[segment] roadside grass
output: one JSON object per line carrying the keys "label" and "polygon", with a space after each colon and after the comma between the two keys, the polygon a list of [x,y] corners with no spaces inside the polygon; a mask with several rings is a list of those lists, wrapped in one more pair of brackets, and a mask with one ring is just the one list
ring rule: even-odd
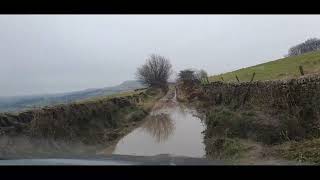
{"label": "roadside grass", "polygon": [[266,144],[275,144],[280,143],[283,139],[281,135],[282,126],[273,123],[269,121],[269,117],[266,117],[258,111],[248,110],[243,110],[237,111],[231,110],[225,107],[217,107],[208,111],[205,122],[206,126],[205,136],[207,137],[224,136],[230,138],[236,138],[251,139],[255,141],[262,142]]}
{"label": "roadside grass", "polygon": [[143,103],[138,104],[138,106],[140,106],[143,110],[147,112],[151,111],[151,110],[153,107],[155,103],[156,102],[160,99],[165,95],[165,92],[164,92],[159,89],[148,89],[145,91],[143,92],[148,96],[145,96],[145,99]]}
{"label": "roadside grass", "polygon": [[115,94],[113,94],[105,96],[99,96],[86,99],[75,101],[75,103],[83,103],[92,102],[100,100],[105,100],[114,98],[119,97],[123,97],[135,95],[138,95],[139,93],[146,92],[146,90],[139,90],[137,91],[128,91]]}
{"label": "roadside grass", "polygon": [[320,165],[320,138],[313,138],[315,139],[300,141],[289,141],[280,145],[276,147],[275,146],[275,150],[279,156],[289,160],[294,160],[300,162],[311,162]]}
{"label": "roadside grass", "polygon": [[244,156],[245,154],[249,149],[248,147],[241,143],[239,139],[235,138],[219,137],[211,137],[213,138],[208,138],[204,141],[206,145],[205,149],[208,158],[219,159],[221,159],[231,161],[236,161]]}
{"label": "roadside grass", "polygon": [[[252,157],[244,157],[251,154],[250,149],[240,140],[248,140],[252,142],[264,145],[266,147],[270,147],[272,153],[268,155],[282,159],[291,160],[304,163],[313,163],[320,164],[320,139],[318,134],[310,130],[310,128],[304,125],[310,121],[300,120],[284,112],[273,116],[268,116],[263,112],[256,109],[248,108],[250,109],[233,110],[223,106],[218,106],[207,110],[205,121],[206,127],[204,132],[206,151],[209,155],[216,157],[222,157],[226,158],[228,155],[232,159],[249,159]],[[262,158],[263,153],[261,154],[262,150],[260,153]]]}
{"label": "roadside grass", "polygon": [[313,73],[320,72],[320,52],[319,51],[315,52],[306,53],[298,56],[284,58],[253,66],[226,73],[209,77],[209,82],[217,81],[221,81],[221,77],[223,77],[223,80],[227,82],[237,82],[236,78],[236,74],[241,82],[250,81],[253,73],[256,72],[254,80],[270,80],[283,79],[299,77],[300,76],[299,65],[303,66],[304,74],[309,74]]}

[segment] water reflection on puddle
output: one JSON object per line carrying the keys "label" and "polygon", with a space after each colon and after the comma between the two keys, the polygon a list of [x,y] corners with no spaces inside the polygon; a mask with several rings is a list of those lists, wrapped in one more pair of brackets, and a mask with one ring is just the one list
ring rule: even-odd
{"label": "water reflection on puddle", "polygon": [[162,114],[157,114],[149,117],[149,120],[144,123],[141,128],[147,133],[153,137],[157,143],[159,143],[167,141],[168,139],[173,133],[175,126],[173,121],[171,120],[169,115],[168,114],[160,113]]}
{"label": "water reflection on puddle", "polygon": [[169,103],[165,102],[166,105],[158,108],[152,112],[147,118],[148,118],[142,126],[136,129],[120,140],[114,148],[113,153],[114,154],[136,155],[151,156],[161,154],[168,154],[180,156],[199,157],[203,157],[205,154],[203,140],[203,134],[201,133],[204,129],[204,125],[199,118],[194,115],[195,111],[185,107],[182,107],[177,103],[173,101]]}

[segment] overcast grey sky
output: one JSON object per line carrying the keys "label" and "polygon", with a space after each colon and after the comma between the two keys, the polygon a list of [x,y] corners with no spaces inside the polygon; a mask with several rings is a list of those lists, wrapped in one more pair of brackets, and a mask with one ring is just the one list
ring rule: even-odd
{"label": "overcast grey sky", "polygon": [[287,52],[288,48],[311,37],[320,37],[320,16],[300,15],[216,15],[0,15],[0,96],[63,92],[116,85],[123,81],[133,79],[137,67],[145,62],[146,57],[152,53],[156,53],[168,57],[171,61],[175,72],[185,68],[202,68],[212,75],[234,70],[240,68],[257,64],[283,57]]}

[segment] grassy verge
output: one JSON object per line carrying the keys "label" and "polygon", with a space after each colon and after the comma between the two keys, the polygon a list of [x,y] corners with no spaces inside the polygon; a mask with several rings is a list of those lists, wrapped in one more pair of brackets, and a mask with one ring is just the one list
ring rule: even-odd
{"label": "grassy verge", "polygon": [[320,165],[320,138],[316,138],[314,139],[299,141],[289,141],[278,146],[274,148],[277,153],[278,156],[289,160],[292,160],[300,162],[311,162]]}
{"label": "grassy verge", "polygon": [[[320,131],[318,127],[317,111],[318,101],[314,98],[301,108],[297,107],[290,109],[279,109],[258,104],[246,104],[239,106],[234,106],[233,103],[212,103],[213,96],[202,96],[201,92],[206,94],[208,89],[195,88],[186,89],[180,88],[179,99],[178,99],[193,105],[206,114],[205,120],[206,128],[204,132],[205,138],[205,143],[207,154],[214,157],[227,156],[236,159],[242,158],[243,162],[253,162],[256,160],[263,163],[266,159],[273,159],[271,162],[277,162],[273,158],[277,157],[280,163],[286,163],[282,159],[305,162],[312,162],[319,163],[318,154],[319,156],[320,144],[318,138],[320,138]],[[246,150],[245,144],[241,143],[246,141],[250,142],[251,146],[259,150]],[[249,157],[254,153],[254,158]],[[283,147],[278,150],[275,147]],[[265,155],[263,151],[269,151]],[[245,160],[247,157],[248,161]]]}
{"label": "grassy verge", "polygon": [[82,100],[76,101],[74,102],[77,103],[82,103],[93,102],[101,100],[105,100],[119,97],[126,97],[141,94],[139,93],[144,93],[148,90],[141,90],[137,91],[129,91],[116,94],[109,95],[105,96],[94,97]]}
{"label": "grassy verge", "polygon": [[256,74],[253,80],[269,80],[282,79],[300,77],[299,65],[303,66],[304,72],[306,74],[316,73],[320,71],[320,52],[312,52],[296,56],[284,58],[257,65],[222,74],[209,77],[209,81],[221,81],[221,77],[227,82],[237,82],[235,75],[237,75],[241,82],[250,81],[251,78],[254,71]]}
{"label": "grassy verge", "polygon": [[235,161],[243,157],[245,153],[246,153],[248,149],[245,145],[241,143],[239,139],[235,138],[217,137],[212,137],[210,138],[205,138],[204,142],[206,146],[205,148],[207,157],[215,159],[222,159],[230,161]]}

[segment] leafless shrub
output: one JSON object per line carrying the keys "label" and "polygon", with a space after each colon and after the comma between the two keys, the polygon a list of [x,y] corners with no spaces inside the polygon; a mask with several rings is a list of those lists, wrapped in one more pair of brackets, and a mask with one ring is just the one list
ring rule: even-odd
{"label": "leafless shrub", "polygon": [[202,83],[204,84],[209,83],[208,76],[207,72],[206,71],[201,69],[202,70],[196,71],[195,75],[196,73],[196,78]]}
{"label": "leafless shrub", "polygon": [[145,64],[138,68],[136,76],[140,82],[148,86],[153,87],[166,87],[167,85],[168,80],[172,72],[172,66],[169,60],[166,58],[162,56],[154,54],[152,54],[147,60]]}
{"label": "leafless shrub", "polygon": [[314,51],[320,50],[320,39],[316,38],[312,38],[308,39],[304,42],[290,48],[287,55],[284,57],[294,56],[309,52]]}
{"label": "leafless shrub", "polygon": [[178,75],[179,81],[180,81],[187,85],[195,84],[200,83],[208,83],[208,76],[206,72],[207,71],[202,70],[198,70],[186,69],[187,70],[182,70]]}

